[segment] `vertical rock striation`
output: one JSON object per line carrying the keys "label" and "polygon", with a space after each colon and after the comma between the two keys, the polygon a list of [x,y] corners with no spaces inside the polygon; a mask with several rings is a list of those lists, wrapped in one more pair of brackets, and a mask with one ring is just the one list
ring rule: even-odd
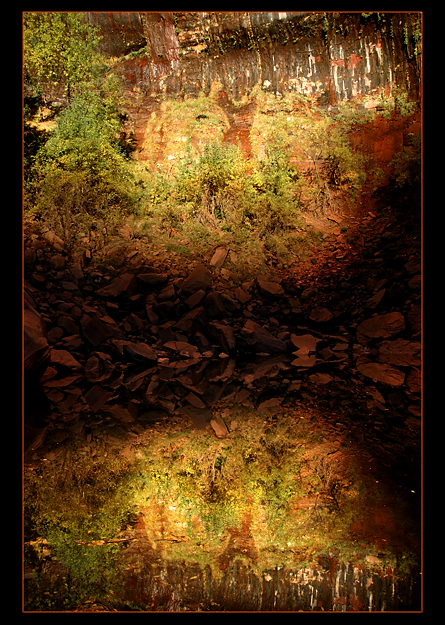
{"label": "vertical rock striation", "polygon": [[139,12],[101,13],[86,13],[88,21],[99,26],[102,36],[102,48],[108,56],[120,58],[120,71],[129,84],[147,93],[163,93],[170,96],[208,94],[214,82],[233,100],[239,99],[257,85],[273,92],[295,91],[318,97],[321,103],[334,104],[338,101],[376,92],[391,93],[395,87],[409,93],[412,100],[418,99],[420,86],[420,15],[416,13],[319,13],[305,12],[265,13],[249,12]]}

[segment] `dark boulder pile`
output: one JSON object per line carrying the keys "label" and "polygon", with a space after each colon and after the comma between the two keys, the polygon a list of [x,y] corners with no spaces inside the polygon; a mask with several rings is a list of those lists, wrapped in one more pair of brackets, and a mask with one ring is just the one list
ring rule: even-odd
{"label": "dark boulder pile", "polygon": [[24,310],[25,421],[35,427],[35,406],[32,397],[37,385],[47,402],[47,415],[50,427],[61,427],[93,417],[117,419],[125,425],[145,424],[181,413],[198,428],[212,427],[217,436],[224,436],[226,428],[220,411],[236,403],[256,406],[259,412],[283,406],[296,397],[305,401],[326,399],[332,406],[353,409],[360,415],[383,421],[388,413],[399,416],[400,423],[414,428],[420,424],[421,345],[420,340],[420,262],[403,259],[390,272],[371,247],[361,260],[362,266],[349,268],[348,276],[319,278],[316,288],[273,273],[235,284],[223,279],[220,268],[228,254],[218,251],[207,261],[198,261],[174,268],[130,251],[120,269],[100,270],[84,255],[75,261],[69,261],[59,243],[44,233],[27,242],[25,257]]}

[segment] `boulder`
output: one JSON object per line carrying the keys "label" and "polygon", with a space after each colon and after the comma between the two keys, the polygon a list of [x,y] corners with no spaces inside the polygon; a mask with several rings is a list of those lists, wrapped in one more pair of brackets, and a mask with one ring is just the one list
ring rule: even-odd
{"label": "boulder", "polygon": [[168,284],[157,296],[157,300],[160,301],[174,300],[176,296],[174,284]]}
{"label": "boulder", "polygon": [[146,303],[145,306],[146,313],[149,320],[152,324],[156,325],[159,321],[159,315],[153,310],[153,306],[150,304]]}
{"label": "boulder", "polygon": [[66,315],[61,315],[57,321],[57,326],[64,329],[68,335],[72,335],[80,333],[79,327],[73,320],[70,316]]}
{"label": "boulder", "polygon": [[245,291],[245,290],[240,287],[236,287],[234,291],[234,295],[238,300],[241,304],[245,304],[251,299],[251,295]]}
{"label": "boulder", "polygon": [[421,272],[421,262],[419,261],[410,261],[404,265],[405,270],[409,273],[411,274],[415,274]]}
{"label": "boulder", "polygon": [[310,375],[309,378],[312,383],[317,385],[318,384],[327,384],[332,381],[333,381],[334,378],[330,375],[326,373],[317,372]]}
{"label": "boulder", "polygon": [[210,345],[210,343],[208,339],[202,332],[198,331],[194,333],[194,340],[198,348],[201,352],[205,352],[209,349]]}
{"label": "boulder", "polygon": [[[145,325],[141,318],[137,315],[133,313],[129,314],[125,321],[130,325],[130,329],[132,329],[140,331],[144,329]],[[114,324],[114,322],[111,318],[107,317],[103,317],[102,320],[108,323],[110,323]]]}
{"label": "boulder", "polygon": [[319,351],[319,356],[324,359],[326,360],[336,355],[330,348],[326,347]]}
{"label": "boulder", "polygon": [[37,273],[33,273],[31,276],[30,280],[33,286],[37,288],[38,289],[43,289],[46,282],[44,277]]}
{"label": "boulder", "polygon": [[[250,390],[246,388],[240,388],[237,392],[235,396],[234,401],[243,405],[250,405],[250,401],[249,398],[251,394]],[[232,429],[236,429],[233,426]],[[233,425],[234,421],[233,423],[232,421],[232,427]]]}
{"label": "boulder", "polygon": [[83,336],[94,346],[92,347],[97,347],[100,343],[114,335],[113,331],[110,325],[103,322],[96,316],[93,316],[83,324]]}
{"label": "boulder", "polygon": [[222,292],[220,295],[223,304],[226,311],[233,313],[237,312],[240,310],[240,306],[239,302],[230,295],[227,293]]}
{"label": "boulder", "polygon": [[64,290],[70,292],[74,295],[80,296],[81,294],[77,284],[75,282],[71,281],[64,281],[62,280],[60,284]]}
{"label": "boulder", "polygon": [[50,329],[47,335],[47,338],[50,343],[57,343],[61,338],[64,334],[64,333],[61,327],[54,327]]}
{"label": "boulder", "polygon": [[66,258],[61,254],[56,254],[52,256],[51,256],[49,261],[50,263],[51,268],[56,271],[59,270],[64,269],[64,268],[66,264]]}
{"label": "boulder", "polygon": [[204,307],[206,312],[210,318],[215,317],[224,317],[227,313],[224,304],[221,297],[217,292],[213,291],[207,295],[203,302]]}
{"label": "boulder", "polygon": [[300,297],[302,301],[306,301],[318,293],[318,289],[315,287],[308,287],[302,292]]}
{"label": "boulder", "polygon": [[307,348],[307,353],[316,351],[316,346],[317,340],[313,335],[307,334],[297,336],[297,335],[293,334],[290,339],[293,346],[299,349]]}
{"label": "boulder", "polygon": [[347,350],[348,350],[349,347],[348,343],[336,343],[332,348],[333,351],[336,352],[343,352]]}
{"label": "boulder", "polygon": [[210,270],[206,266],[202,264],[198,264],[192,272],[184,281],[181,288],[184,293],[188,295],[193,293],[199,290],[206,290],[210,286],[212,279],[212,275]]}
{"label": "boulder", "polygon": [[82,365],[66,350],[57,350],[52,348],[50,352],[50,356],[49,360],[50,364],[54,364],[70,369],[74,371],[78,371],[82,369]]}
{"label": "boulder", "polygon": [[56,235],[53,231],[49,230],[46,230],[48,231],[42,233],[42,238],[48,243],[56,250],[61,252],[64,248],[64,243],[62,239]]}
{"label": "boulder", "polygon": [[90,407],[93,412],[98,410],[107,403],[109,399],[113,396],[115,390],[106,389],[102,388],[99,384],[95,384],[92,388],[87,391],[84,395],[85,400]]}
{"label": "boulder", "polygon": [[274,397],[263,401],[259,404],[257,409],[260,414],[264,412],[267,412],[276,408],[278,408],[283,400],[283,398]]}
{"label": "boulder", "polygon": [[372,297],[367,300],[366,306],[369,308],[373,309],[377,307],[378,305],[382,300],[386,292],[386,289],[382,289],[378,291],[372,296]]}
{"label": "boulder", "polygon": [[272,376],[281,369],[283,369],[287,354],[281,353],[271,356],[263,357],[256,357],[253,361],[248,363],[242,370],[238,372],[238,379],[248,385],[254,381],[268,375]]}
{"label": "boulder", "polygon": [[406,379],[406,383],[410,391],[414,393],[420,393],[422,389],[421,383],[422,385],[421,373],[420,369],[413,367],[409,372]]}
{"label": "boulder", "polygon": [[37,255],[36,257],[36,252],[34,248],[29,248],[24,250],[24,255],[23,257],[25,265],[33,265],[36,263]]}
{"label": "boulder", "polygon": [[167,322],[158,328],[159,335],[159,339],[164,343],[171,341],[174,341],[175,337],[175,336],[172,329],[171,328],[172,322]]}
{"label": "boulder", "polygon": [[106,411],[111,414],[116,418],[125,423],[130,423],[134,421],[134,418],[129,409],[118,404],[112,406],[106,407]]}
{"label": "boulder", "polygon": [[135,275],[131,273],[124,273],[113,280],[107,285],[96,292],[96,294],[105,297],[118,297],[125,294],[129,296],[133,295],[137,288],[137,280]]}
{"label": "boulder", "polygon": [[198,305],[206,294],[207,293],[203,290],[197,290],[199,291],[195,291],[192,295],[191,294],[185,302],[186,305],[191,309]]}
{"label": "boulder", "polygon": [[185,398],[186,401],[190,404],[196,408],[202,409],[206,407],[205,403],[195,394],[191,391]]}
{"label": "boulder", "polygon": [[333,313],[326,308],[319,308],[311,310],[309,317],[311,321],[318,323],[323,323],[329,321],[334,317]]}
{"label": "boulder", "polygon": [[284,295],[284,290],[282,286],[278,283],[265,280],[258,278],[257,281],[259,289],[262,294],[267,296],[274,297]]}
{"label": "boulder", "polygon": [[182,410],[189,418],[193,424],[196,429],[202,430],[206,428],[209,424],[213,417],[212,414],[208,408],[197,408],[190,405],[188,406],[184,406]]}
{"label": "boulder", "polygon": [[[82,393],[81,389],[77,388],[66,388],[65,391],[64,397],[62,401],[54,402],[57,403],[57,410],[63,414],[67,414],[78,411],[79,409],[82,410],[84,406],[83,403],[77,402],[77,401]],[[67,432],[59,430],[56,435],[52,440],[56,442],[61,442],[67,438],[68,436]]]}
{"label": "boulder", "polygon": [[210,382],[226,381],[233,375],[235,368],[235,358],[223,359],[215,360],[208,364],[206,368],[206,379]]}
{"label": "boulder", "polygon": [[199,355],[199,351],[196,346],[186,342],[182,341],[168,341],[162,346],[166,349],[179,352],[191,357]]}
{"label": "boulder", "polygon": [[145,284],[155,286],[163,284],[168,281],[168,276],[165,274],[152,272],[154,273],[148,273],[140,274],[136,277]]}
{"label": "boulder", "polygon": [[72,384],[76,381],[82,376],[80,371],[75,372],[71,371],[67,373],[59,375],[50,379],[43,381],[42,385],[46,387],[57,388],[61,388],[66,387]]}
{"label": "boulder", "polygon": [[262,352],[271,354],[274,353],[278,353],[286,351],[286,344],[281,340],[276,338],[267,330],[251,319],[249,319],[245,324],[241,331],[241,336],[248,345],[253,347],[255,352],[259,353]]}
{"label": "boulder", "polygon": [[421,291],[422,281],[422,276],[419,274],[410,279],[408,283],[409,288],[416,291]]}
{"label": "boulder", "polygon": [[210,424],[215,433],[218,438],[222,438],[228,435],[230,433],[229,432],[226,425],[224,421],[221,417],[217,417],[217,418],[210,420]]}
{"label": "boulder", "polygon": [[210,260],[210,265],[216,267],[216,268],[220,268],[223,264],[227,256],[228,252],[228,248],[226,247],[218,247],[212,257],[211,262]]}
{"label": "boulder", "polygon": [[391,386],[399,387],[405,382],[405,376],[404,372],[389,364],[377,362],[357,362],[356,366],[359,372],[363,375],[370,378],[374,381],[382,382]]}
{"label": "boulder", "polygon": [[84,278],[84,274],[82,268],[81,263],[77,261],[76,261],[71,264],[69,268],[70,272],[75,279],[80,280]]}
{"label": "boulder", "polygon": [[98,382],[109,378],[115,369],[110,357],[108,354],[104,354],[100,352],[94,352],[89,357],[85,365],[85,376],[88,381],[93,382]]}
{"label": "boulder", "polygon": [[305,367],[303,368],[314,366],[316,363],[316,356],[314,355],[302,355],[297,358],[291,361],[291,365],[293,366],[300,367]]}
{"label": "boulder", "polygon": [[386,339],[394,336],[405,329],[405,320],[403,315],[399,312],[392,312],[381,315],[379,315],[363,321],[357,328],[357,338],[359,342],[365,342],[369,339]]}
{"label": "boulder", "polygon": [[135,343],[131,342],[125,342],[124,346],[124,350],[133,358],[137,360],[149,360],[156,361],[158,356],[156,352],[148,345],[146,343],[140,342]]}
{"label": "boulder", "polygon": [[193,309],[187,313],[178,321],[173,325],[174,328],[183,332],[189,335],[201,330],[203,324],[205,324],[207,320],[207,316],[203,307],[202,306],[197,308]]}
{"label": "boulder", "polygon": [[207,384],[206,388],[203,394],[202,393],[202,398],[205,403],[210,406],[219,400],[224,390],[223,386],[216,384]]}
{"label": "boulder", "polygon": [[380,345],[379,354],[379,361],[399,366],[420,366],[421,362],[421,342],[412,342],[400,338],[393,341],[385,341]]}
{"label": "boulder", "polygon": [[49,357],[50,349],[46,336],[46,325],[40,314],[31,307],[24,308],[24,372],[32,371],[37,369],[47,361]]}
{"label": "boulder", "polygon": [[228,353],[234,350],[236,345],[235,336],[233,330],[230,326],[223,324],[219,323],[215,321],[208,324],[207,328],[210,336]]}

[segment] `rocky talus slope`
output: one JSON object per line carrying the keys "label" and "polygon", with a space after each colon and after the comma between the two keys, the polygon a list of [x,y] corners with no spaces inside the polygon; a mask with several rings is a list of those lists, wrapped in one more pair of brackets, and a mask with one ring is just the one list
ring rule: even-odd
{"label": "rocky talus slope", "polygon": [[229,434],[224,418],[235,403],[255,406],[259,413],[297,401],[318,404],[332,420],[334,427],[356,429],[360,438],[395,457],[412,438],[417,441],[420,425],[421,357],[421,268],[418,236],[406,233],[406,224],[392,218],[390,210],[379,216],[371,212],[349,222],[349,235],[356,233],[354,243],[348,244],[339,230],[334,230],[308,264],[259,275],[255,279],[233,285],[228,268],[231,249],[218,247],[209,257],[183,263],[151,254],[143,240],[123,240],[105,248],[100,259],[110,263],[110,271],[99,270],[87,253],[72,263],[54,233],[40,232],[36,223],[27,225],[25,236],[25,396],[26,452],[36,455],[60,453],[69,431],[85,430],[90,420],[114,419],[128,430],[181,413],[198,428],[212,427],[218,437]]}

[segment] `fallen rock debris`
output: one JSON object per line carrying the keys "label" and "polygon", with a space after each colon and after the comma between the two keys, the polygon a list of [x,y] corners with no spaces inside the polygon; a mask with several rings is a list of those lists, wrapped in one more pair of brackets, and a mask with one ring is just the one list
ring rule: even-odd
{"label": "fallen rock debris", "polygon": [[[380,264],[366,281],[358,270],[338,281],[332,275],[328,287],[313,286],[268,274],[233,288],[217,274],[228,256],[228,247],[218,247],[208,262],[198,262],[184,271],[161,269],[146,260],[130,271],[128,267],[113,277],[97,271],[83,255],[78,262],[67,263],[60,242],[48,232],[27,241],[24,292],[24,366],[28,376],[34,375],[49,404],[52,419],[75,420],[80,414],[99,413],[112,415],[126,423],[153,415],[185,414],[198,429],[210,425],[217,437],[229,434],[224,420],[210,412],[232,402],[247,402],[263,410],[283,404],[290,394],[328,389],[345,396],[345,405],[351,401],[351,385],[369,398],[368,388],[374,388],[382,400],[367,399],[367,409],[381,409],[390,389],[401,389],[400,414],[406,409],[405,420],[418,413],[420,387],[421,347],[419,340],[420,317],[419,260],[411,259],[398,269],[393,288],[387,272]],[[39,254],[31,253],[36,243]],[[274,395],[264,398],[265,391]]]}

